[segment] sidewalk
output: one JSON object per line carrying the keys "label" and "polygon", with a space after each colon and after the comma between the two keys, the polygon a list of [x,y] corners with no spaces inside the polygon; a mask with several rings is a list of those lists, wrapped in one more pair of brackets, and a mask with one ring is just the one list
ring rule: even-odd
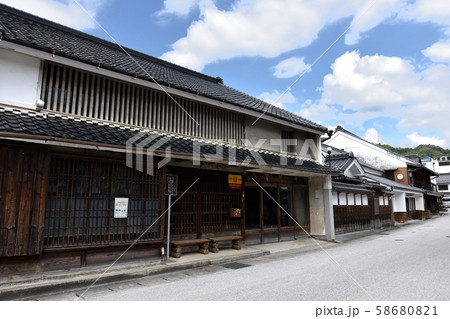
{"label": "sidewalk", "polygon": [[22,276],[11,276],[0,279],[0,300],[16,300],[53,290],[64,290],[88,287],[98,280],[94,285],[97,285],[158,274],[205,266],[214,265],[273,254],[286,253],[299,253],[319,249],[318,243],[323,247],[335,244],[330,242],[318,241],[305,237],[297,240],[247,246],[243,245],[241,251],[228,248],[221,249],[218,253],[209,253],[205,255],[197,253],[184,253],[179,259],[169,258],[168,262],[157,260],[150,262],[136,262],[118,263],[106,271],[110,265],[95,266],[59,271],[52,271]]}
{"label": "sidewalk", "polygon": [[167,263],[163,260],[118,263],[109,269],[110,265],[88,266],[88,267],[24,275],[11,276],[0,278],[0,300],[15,300],[51,291],[66,290],[87,287],[93,284],[97,285],[147,276],[206,266],[215,265],[274,254],[297,254],[328,247],[356,239],[377,234],[383,232],[394,230],[405,226],[422,222],[421,220],[409,220],[404,223],[397,223],[391,228],[375,230],[368,230],[336,235],[335,243],[306,237],[302,237],[297,240],[254,245],[247,246],[243,245],[241,250],[236,250],[229,248],[222,249],[217,253],[209,253],[205,255],[197,253],[183,253],[180,259],[170,258]]}

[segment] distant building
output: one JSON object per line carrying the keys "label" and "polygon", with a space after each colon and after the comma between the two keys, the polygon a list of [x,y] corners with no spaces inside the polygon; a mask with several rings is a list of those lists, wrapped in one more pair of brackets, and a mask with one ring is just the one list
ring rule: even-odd
{"label": "distant building", "polygon": [[394,193],[393,198],[393,212],[397,220],[404,220],[408,218],[420,218],[430,213],[438,214],[439,210],[438,202],[440,194],[436,192],[431,182],[438,174],[432,170],[423,165],[419,157],[415,155],[406,157],[385,149],[366,140],[338,126],[332,136],[324,142],[324,149],[328,145],[348,152],[352,152],[361,164],[376,168],[383,173],[369,174],[366,175],[382,184],[390,187]]}
{"label": "distant building", "polygon": [[422,159],[422,162],[427,168],[436,172],[439,174],[450,174],[450,157],[443,156],[436,159],[429,157]]}
{"label": "distant building", "polygon": [[450,198],[450,174],[440,174],[435,180],[437,185],[438,191],[439,192],[445,197],[443,198]]}

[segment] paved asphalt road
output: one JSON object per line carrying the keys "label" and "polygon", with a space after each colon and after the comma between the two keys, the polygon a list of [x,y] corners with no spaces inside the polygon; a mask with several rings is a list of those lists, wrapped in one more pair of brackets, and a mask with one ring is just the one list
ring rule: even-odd
{"label": "paved asphalt road", "polygon": [[[223,265],[217,265],[141,278],[106,286],[94,287],[83,296],[84,300],[166,301],[181,300],[224,300],[228,301],[269,300],[285,301],[290,300],[334,300],[338,301],[369,300],[383,301],[396,300],[450,300],[450,215],[447,215],[383,232],[379,234],[346,241],[333,245],[325,251],[319,249],[294,255],[285,253],[276,254]],[[58,299],[70,298],[69,295],[59,295]],[[47,300],[55,300],[50,295]]]}

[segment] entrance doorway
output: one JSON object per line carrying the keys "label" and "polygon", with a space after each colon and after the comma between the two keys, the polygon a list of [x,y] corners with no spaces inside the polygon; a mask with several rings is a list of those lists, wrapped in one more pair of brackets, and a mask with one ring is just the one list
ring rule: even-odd
{"label": "entrance doorway", "polygon": [[245,228],[250,230],[259,229],[261,228],[260,208],[261,190],[259,187],[246,187],[245,190]]}
{"label": "entrance doorway", "polygon": [[307,187],[284,184],[263,184],[262,187],[250,185],[245,188],[245,239],[248,244],[256,243],[271,242],[285,240],[293,240],[306,229],[308,229],[309,220],[308,216]]}

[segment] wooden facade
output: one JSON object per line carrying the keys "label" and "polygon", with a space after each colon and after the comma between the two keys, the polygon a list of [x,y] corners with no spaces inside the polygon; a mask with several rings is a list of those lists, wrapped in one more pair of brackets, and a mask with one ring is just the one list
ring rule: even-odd
{"label": "wooden facade", "polygon": [[[0,147],[0,177],[2,193],[0,199],[0,229],[1,257],[8,257],[0,268],[5,274],[23,271],[35,271],[43,269],[63,269],[113,261],[123,249],[133,243],[134,247],[125,259],[161,257],[160,252],[166,237],[166,217],[163,213],[168,201],[164,194],[166,173],[178,175],[178,194],[191,187],[179,200],[174,199],[171,214],[171,237],[175,240],[206,238],[213,236],[243,236],[247,244],[295,239],[309,231],[308,179],[256,174],[243,175],[242,189],[229,188],[229,172],[182,167],[168,166],[151,175],[126,166],[124,159],[117,156],[80,155],[47,148],[35,149],[18,143]],[[114,198],[128,198],[128,218],[114,218]],[[241,210],[241,216],[235,218],[229,213],[233,209]],[[258,228],[253,223],[256,206],[259,223]],[[20,259],[20,257],[34,257],[31,259]]]}
{"label": "wooden facade", "polygon": [[49,166],[49,157],[48,153],[36,149],[19,147],[5,146],[0,145],[0,257],[27,256],[40,254],[42,250],[42,245],[44,238],[44,222],[45,214],[46,194]]}
{"label": "wooden facade", "polygon": [[[166,167],[151,175],[126,166],[125,159],[118,157],[76,155],[45,148],[39,150],[26,145],[13,145],[0,146],[0,256],[3,260],[0,272],[6,274],[45,269],[64,269],[114,261],[125,248],[133,244],[133,248],[124,260],[139,258],[159,258],[166,235],[166,215],[165,176],[168,172],[179,176],[179,195],[198,179],[192,188],[172,206],[171,234],[172,238],[186,239],[222,235],[242,235],[244,227],[243,217],[230,217],[231,208],[244,209],[243,189],[228,188],[228,172],[175,167]],[[127,218],[114,218],[114,198],[129,198]]]}
{"label": "wooden facade", "polygon": [[[387,196],[374,194],[363,194],[339,192],[337,196],[337,202],[335,201],[333,206],[335,230],[336,234],[388,227],[392,226],[393,215],[392,212],[392,202]],[[344,204],[341,201],[344,196],[346,200]],[[351,201],[348,200],[352,196],[356,199]],[[358,196],[362,199],[358,201],[357,198]]]}
{"label": "wooden facade", "polygon": [[218,171],[169,167],[168,173],[178,175],[179,191],[187,190],[191,185],[193,185],[185,195],[173,205],[171,213],[171,235],[180,238],[201,238],[212,234],[231,233],[229,234],[241,233],[242,227],[241,218],[231,217],[229,212],[233,208],[243,209],[243,194],[242,190],[229,188],[228,183],[228,173]]}

